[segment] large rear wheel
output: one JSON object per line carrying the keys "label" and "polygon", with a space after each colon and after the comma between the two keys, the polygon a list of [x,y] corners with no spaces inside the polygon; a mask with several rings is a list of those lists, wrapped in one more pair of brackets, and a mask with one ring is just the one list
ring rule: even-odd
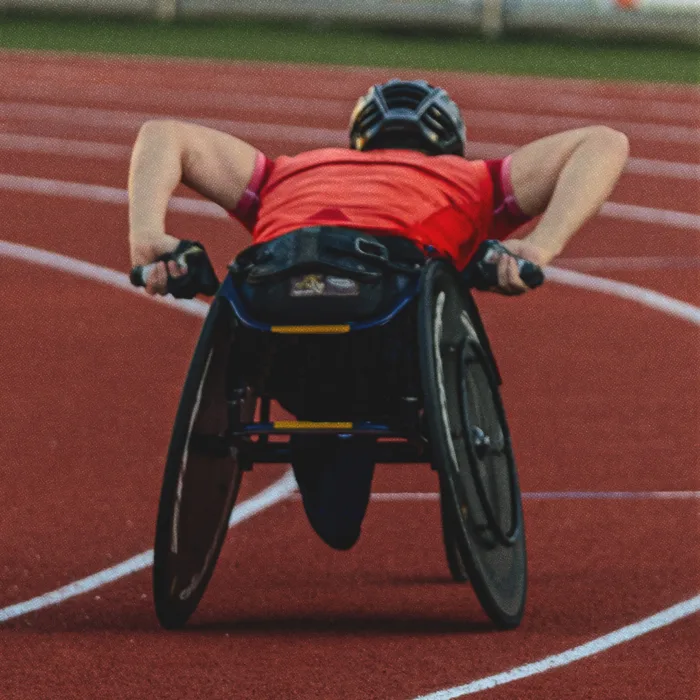
{"label": "large rear wheel", "polygon": [[475,308],[456,271],[444,262],[432,262],[426,266],[419,306],[419,342],[425,414],[434,466],[440,476],[445,522],[455,525],[449,543],[455,546],[481,605],[498,627],[515,628],[522,620],[527,590],[527,567],[521,497],[508,427],[500,396],[495,367],[474,318]]}
{"label": "large rear wheel", "polygon": [[174,425],[166,463],[158,511],[154,551],[153,589],[156,614],[163,627],[171,629],[182,627],[197,607],[211,577],[228,529],[228,521],[238,493],[243,467],[235,450],[229,446],[226,436],[229,418],[226,391],[227,374],[233,331],[233,318],[225,302],[217,298],[213,303],[200,335],[185,383]]}

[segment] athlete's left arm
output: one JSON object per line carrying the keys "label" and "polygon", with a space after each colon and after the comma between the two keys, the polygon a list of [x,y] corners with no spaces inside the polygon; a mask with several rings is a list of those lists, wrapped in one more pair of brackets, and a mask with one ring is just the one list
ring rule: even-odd
{"label": "athlete's left arm", "polygon": [[[532,232],[524,238],[507,240],[503,243],[512,253],[543,266],[547,265],[562,252],[567,242],[599,209],[609,196],[621,174],[629,154],[629,143],[625,134],[603,126],[592,126],[565,132],[541,139],[519,149],[510,158],[507,184],[515,201],[510,204],[526,218],[542,215]],[[517,262],[508,256],[502,256],[498,262],[498,291],[507,294],[521,294],[529,290],[518,274]]]}
{"label": "athlete's left arm", "polygon": [[603,126],[592,126],[561,133],[534,142],[516,151],[511,159],[511,176],[514,196],[523,212],[530,216],[543,215],[534,229],[526,238],[527,243],[543,251],[540,264],[547,264],[560,254],[569,240],[600,208],[610,195],[621,174],[628,157],[629,149],[628,139],[623,133]]}

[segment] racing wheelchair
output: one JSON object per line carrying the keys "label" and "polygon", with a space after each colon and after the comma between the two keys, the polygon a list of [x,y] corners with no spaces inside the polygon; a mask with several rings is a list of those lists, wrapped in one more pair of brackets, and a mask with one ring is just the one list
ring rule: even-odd
{"label": "racing wheelchair", "polygon": [[[156,615],[164,628],[181,628],[198,606],[213,572],[244,473],[259,463],[290,463],[296,434],[372,435],[376,463],[427,463],[437,472],[445,553],[452,579],[470,582],[483,608],[498,628],[514,628],[521,622],[526,598],[527,572],[522,506],[510,435],[499,392],[500,376],[469,286],[488,287],[496,268],[487,264],[496,242],[486,242],[463,275],[446,259],[432,258],[404,239],[319,226],[287,234],[272,243],[252,246],[237,257],[215,296],[203,326],[185,382],[169,446],[158,511],[154,552],[153,587]],[[521,276],[532,287],[542,282],[540,269],[520,259]],[[272,401],[302,420],[272,421]]]}

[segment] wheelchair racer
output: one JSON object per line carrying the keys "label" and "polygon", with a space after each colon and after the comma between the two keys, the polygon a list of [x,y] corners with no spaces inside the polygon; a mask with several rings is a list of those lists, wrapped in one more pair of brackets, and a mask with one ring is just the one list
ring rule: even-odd
{"label": "wheelchair racer", "polygon": [[[225,208],[251,232],[253,243],[260,244],[301,229],[321,225],[407,238],[425,252],[450,258],[459,270],[466,267],[483,241],[493,238],[504,242],[495,260],[497,274],[491,291],[516,296],[530,289],[520,276],[519,262],[523,259],[544,267],[560,254],[571,237],[596,213],[614,188],[629,155],[626,135],[603,126],[590,126],[549,136],[524,146],[503,160],[473,161],[465,160],[466,131],[459,109],[445,91],[424,81],[393,80],[372,87],[357,103],[350,121],[350,148],[319,149],[271,160],[251,145],[231,135],[193,124],[168,120],[147,122],[141,129],[133,150],[129,179],[129,238],[132,266],[148,266],[143,283],[148,293],[190,297],[199,291],[215,293],[217,281],[204,250],[166,234],[165,219],[169,198],[181,182]],[[348,549],[357,541],[370,494],[374,465],[362,436],[292,436],[298,438],[294,468],[309,522],[326,543],[337,549]],[[540,219],[522,239],[507,236],[538,215]]]}

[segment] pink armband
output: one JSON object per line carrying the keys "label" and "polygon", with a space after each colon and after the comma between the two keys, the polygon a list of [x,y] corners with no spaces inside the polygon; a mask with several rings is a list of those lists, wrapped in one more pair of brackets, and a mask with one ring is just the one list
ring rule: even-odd
{"label": "pink armband", "polygon": [[485,161],[493,186],[493,216],[491,225],[488,235],[499,240],[503,240],[525,223],[531,220],[530,216],[523,212],[515,196],[511,176],[511,157],[509,156],[502,160],[489,160]]}
{"label": "pink armband", "polygon": [[501,184],[503,195],[503,201],[500,208],[505,208],[506,211],[514,217],[526,221],[532,218],[523,212],[518,203],[514,193],[511,175],[511,164],[512,156],[509,155],[503,160],[500,174]]}
{"label": "pink armband", "polygon": [[252,174],[249,182],[235,209],[229,213],[246,226],[252,228],[258,213],[260,202],[260,192],[266,180],[273,163],[262,152],[258,152],[256,158]]}

